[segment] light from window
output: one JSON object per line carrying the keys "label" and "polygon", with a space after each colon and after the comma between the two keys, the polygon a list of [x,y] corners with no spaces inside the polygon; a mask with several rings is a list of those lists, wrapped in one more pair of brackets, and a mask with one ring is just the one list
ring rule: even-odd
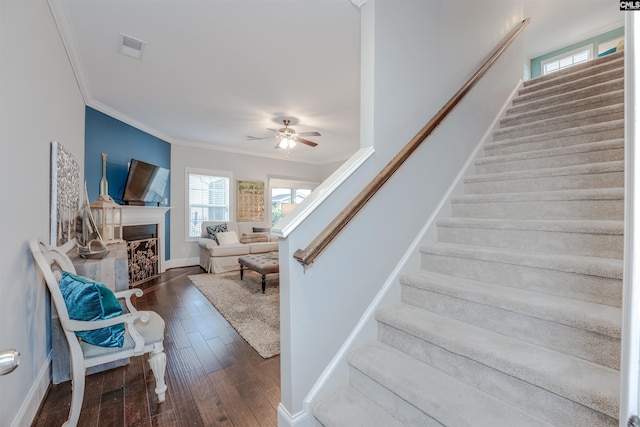
{"label": "light from window", "polygon": [[543,75],[549,74],[572,66],[589,61],[591,58],[591,49],[589,48],[575,52],[575,53],[546,62],[543,66]]}
{"label": "light from window", "polygon": [[274,225],[283,217],[282,208],[282,204],[298,204],[304,201],[312,191],[311,189],[303,188],[291,188],[273,187],[271,191],[272,211],[272,225]]}
{"label": "light from window", "polygon": [[188,173],[188,222],[189,220],[188,233],[189,237],[200,237],[201,231],[202,223],[206,221],[229,221],[229,198],[230,178],[225,176],[217,176],[192,173]]}

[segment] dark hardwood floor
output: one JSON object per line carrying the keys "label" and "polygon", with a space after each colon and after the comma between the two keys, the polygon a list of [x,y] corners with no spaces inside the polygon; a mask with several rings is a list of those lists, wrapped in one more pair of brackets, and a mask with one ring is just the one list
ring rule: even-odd
{"label": "dark hardwood floor", "polygon": [[[159,404],[154,389],[155,381],[148,365],[147,356],[134,357],[127,366],[91,375],[87,379],[79,426],[103,427],[110,426],[277,426],[277,407],[280,401],[280,356],[264,359],[247,344],[188,279],[186,275],[202,273],[200,267],[187,267],[168,270],[159,277],[140,286],[145,292],[144,296],[136,299],[137,308],[157,311],[166,321],[165,348],[167,356],[166,378],[168,389],[165,403]],[[71,381],[55,385],[51,385],[32,426],[60,426],[67,419],[71,397]]]}

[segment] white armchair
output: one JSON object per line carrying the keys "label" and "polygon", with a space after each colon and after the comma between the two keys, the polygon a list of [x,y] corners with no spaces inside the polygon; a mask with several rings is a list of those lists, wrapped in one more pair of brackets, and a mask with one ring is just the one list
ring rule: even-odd
{"label": "white armchair", "polygon": [[[167,388],[165,383],[166,357],[163,346],[165,324],[163,319],[154,311],[138,311],[131,302],[131,295],[143,296],[143,291],[139,289],[131,289],[114,293],[118,299],[124,299],[129,312],[109,319],[89,321],[83,321],[70,319],[64,299],[59,286],[59,282],[63,271],[75,274],[75,268],[68,256],[63,251],[34,239],[29,243],[35,261],[47,284],[69,347],[72,377],[72,399],[69,417],[63,426],[77,426],[83,399],[86,369],[101,364],[144,354],[150,353],[149,363],[155,377],[156,383],[155,391],[159,402],[164,402]],[[75,332],[94,330],[120,324],[125,323],[124,344],[120,347],[103,347],[90,344],[77,338]]]}

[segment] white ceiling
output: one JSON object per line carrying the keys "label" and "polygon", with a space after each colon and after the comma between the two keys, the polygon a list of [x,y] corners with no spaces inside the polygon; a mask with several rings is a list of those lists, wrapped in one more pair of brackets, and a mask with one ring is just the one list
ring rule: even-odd
{"label": "white ceiling", "polygon": [[619,11],[619,3],[611,0],[524,0],[524,16],[533,18],[524,33],[526,59],[531,59],[620,27],[624,25],[624,12]]}
{"label": "white ceiling", "polygon": [[[320,144],[314,148],[301,145],[294,148],[289,156],[291,160],[320,164],[344,160],[359,148],[360,10],[349,0],[49,0],[62,33],[87,104],[170,142],[250,153],[256,155],[283,158],[283,150],[273,150],[275,140],[248,141],[247,136],[272,136],[265,128],[280,128],[284,118],[290,118],[297,132],[318,131],[322,136],[308,138]],[[526,57],[532,58],[623,24],[623,13],[617,10],[617,3],[607,0],[562,1],[526,0],[524,10],[533,19],[525,33]],[[140,61],[120,54],[121,33],[143,40],[146,44]]]}

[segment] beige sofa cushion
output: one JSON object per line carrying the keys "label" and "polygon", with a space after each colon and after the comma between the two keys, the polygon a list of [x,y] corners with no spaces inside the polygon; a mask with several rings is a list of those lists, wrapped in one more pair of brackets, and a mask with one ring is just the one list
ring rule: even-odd
{"label": "beige sofa cushion", "polygon": [[257,253],[275,252],[279,250],[278,241],[274,242],[259,242],[247,244],[250,248],[250,253],[254,254]]}
{"label": "beige sofa cushion", "polygon": [[229,231],[227,232],[217,233],[217,237],[218,243],[220,246],[224,246],[237,244],[240,243],[240,242],[237,235],[234,231]]}
{"label": "beige sofa cushion", "polygon": [[250,248],[248,245],[237,243],[239,244],[233,244],[213,247],[209,248],[209,252],[210,256],[238,256],[245,255],[250,253]]}

